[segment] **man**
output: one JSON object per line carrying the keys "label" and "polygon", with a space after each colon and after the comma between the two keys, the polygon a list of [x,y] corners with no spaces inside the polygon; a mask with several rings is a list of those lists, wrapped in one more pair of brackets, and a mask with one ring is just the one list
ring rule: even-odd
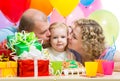
{"label": "man", "polygon": [[[49,41],[50,32],[49,31],[49,24],[47,18],[47,16],[42,12],[38,10],[34,9],[28,9],[28,10],[24,12],[20,20],[19,27],[18,26],[18,31],[22,32],[20,31],[25,30],[27,32],[34,32],[36,36],[36,38],[37,36],[39,40],[40,39],[45,40],[43,42],[43,46],[45,46]],[[6,33],[8,32],[3,31]],[[13,33],[15,33],[14,31]]]}

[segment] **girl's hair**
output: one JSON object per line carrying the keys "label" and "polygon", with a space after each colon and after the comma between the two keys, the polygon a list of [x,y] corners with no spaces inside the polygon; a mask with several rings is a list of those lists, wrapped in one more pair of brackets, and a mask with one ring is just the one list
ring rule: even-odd
{"label": "girl's hair", "polygon": [[65,28],[67,31],[68,34],[68,26],[66,24],[59,22],[55,22],[51,24],[49,28],[50,32],[51,32],[52,29],[59,28]]}
{"label": "girl's hair", "polygon": [[85,54],[83,54],[82,59],[83,64],[85,61],[94,61],[94,60],[99,58],[100,54],[101,55],[105,48],[105,40],[104,42],[105,38],[103,34],[103,30],[101,26],[94,20],[90,19],[80,19],[74,22],[75,27],[79,27],[80,28],[82,44],[82,47],[85,52]]}

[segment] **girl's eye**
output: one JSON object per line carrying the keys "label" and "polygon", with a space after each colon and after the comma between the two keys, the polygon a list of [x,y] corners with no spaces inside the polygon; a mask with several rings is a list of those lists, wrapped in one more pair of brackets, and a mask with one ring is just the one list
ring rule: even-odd
{"label": "girl's eye", "polygon": [[53,37],[53,39],[57,39],[57,37]]}
{"label": "girl's eye", "polygon": [[60,37],[63,38],[65,38],[65,36]]}

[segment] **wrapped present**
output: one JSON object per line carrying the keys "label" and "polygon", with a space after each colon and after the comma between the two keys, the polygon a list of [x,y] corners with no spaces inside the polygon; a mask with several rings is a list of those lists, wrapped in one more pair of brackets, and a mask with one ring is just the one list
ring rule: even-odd
{"label": "wrapped present", "polygon": [[27,77],[40,76],[49,76],[49,60],[37,60],[37,63],[35,63],[35,60],[18,60],[18,76],[23,77]]}
{"label": "wrapped present", "polygon": [[4,55],[6,57],[10,57],[10,54],[12,51],[8,49],[0,49],[0,55]]}
{"label": "wrapped present", "polygon": [[[15,45],[16,54],[19,56],[20,55],[25,51],[29,52],[29,50],[30,46],[25,44],[26,43],[20,43]],[[33,46],[35,46],[38,50],[42,51],[42,44],[40,44],[40,43],[36,41],[37,42],[34,42]]]}
{"label": "wrapped present", "polygon": [[0,62],[0,77],[13,77],[17,76],[17,62],[13,61],[7,61],[5,62]]}
{"label": "wrapped present", "polygon": [[6,43],[5,42],[3,43],[4,42],[0,43],[0,58],[2,56],[3,58],[3,56],[10,59],[11,60],[12,60],[12,56],[9,54],[13,52],[9,49],[7,49],[6,45],[5,47]]}
{"label": "wrapped present", "polygon": [[12,49],[12,50],[16,52],[17,56],[21,55],[24,51],[27,51],[28,52],[30,47],[33,46],[34,46],[39,50],[41,51],[42,49],[42,44],[38,42],[37,38],[35,36],[34,32],[27,33],[23,32],[25,33],[21,32],[22,33],[19,32],[17,33],[13,36],[13,35],[7,37],[7,40],[8,44],[7,42],[8,47]]}

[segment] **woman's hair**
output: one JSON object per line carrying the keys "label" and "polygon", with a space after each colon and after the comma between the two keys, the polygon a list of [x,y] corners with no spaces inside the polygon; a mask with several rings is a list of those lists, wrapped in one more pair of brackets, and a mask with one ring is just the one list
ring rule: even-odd
{"label": "woman's hair", "polygon": [[84,64],[85,61],[94,61],[94,60],[99,58],[100,54],[101,55],[105,48],[105,41],[104,43],[105,38],[103,34],[103,30],[101,26],[94,20],[90,19],[80,19],[74,22],[75,27],[80,27],[81,37],[82,43],[82,47],[85,52],[86,53],[82,55],[84,55],[82,60]]}

